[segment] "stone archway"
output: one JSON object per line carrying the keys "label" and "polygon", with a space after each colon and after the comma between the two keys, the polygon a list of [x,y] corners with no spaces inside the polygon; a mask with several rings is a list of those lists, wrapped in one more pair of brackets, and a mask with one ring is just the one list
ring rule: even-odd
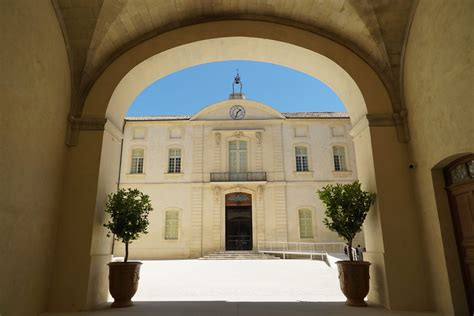
{"label": "stone archway", "polygon": [[[134,97],[152,82],[169,73],[200,63],[232,59],[243,56],[247,59],[277,63],[312,75],[324,82],[338,94],[347,107],[352,121],[359,177],[365,188],[378,194],[377,204],[369,214],[364,231],[368,253],[366,258],[373,263],[369,301],[395,309],[429,310],[429,296],[426,276],[421,274],[423,253],[417,232],[412,185],[407,169],[408,159],[406,144],[399,141],[403,136],[403,125],[398,114],[393,113],[392,106],[387,90],[377,73],[360,57],[344,46],[319,35],[291,27],[266,22],[250,21],[222,21],[189,26],[156,36],[134,47],[116,59],[100,76],[89,91],[82,112],[82,117],[76,120],[70,130],[70,142],[77,144],[69,150],[64,194],[56,254],[56,265],[50,297],[51,310],[74,310],[91,308],[105,301],[107,293],[107,263],[110,259],[111,243],[102,228],[104,203],[106,194],[116,189],[120,151],[121,126],[124,113]],[[69,255],[71,248],[75,250],[74,256]]]}

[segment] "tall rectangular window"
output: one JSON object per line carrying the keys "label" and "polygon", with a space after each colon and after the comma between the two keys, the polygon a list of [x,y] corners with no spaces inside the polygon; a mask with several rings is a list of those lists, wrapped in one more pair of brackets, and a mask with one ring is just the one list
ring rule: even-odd
{"label": "tall rectangular window", "polygon": [[131,164],[131,168],[130,173],[135,174],[139,174],[143,173],[144,161],[144,150],[142,149],[133,149],[132,152]]}
{"label": "tall rectangular window", "polygon": [[166,240],[174,240],[178,239],[179,227],[179,211],[177,210],[169,210],[171,211],[166,211],[165,220],[165,236],[164,236]]}
{"label": "tall rectangular window", "polygon": [[308,168],[308,161],[307,148],[302,146],[297,146],[299,147],[295,147],[296,163],[296,171],[301,172],[310,170]]}
{"label": "tall rectangular window", "polygon": [[168,172],[171,173],[180,173],[181,171],[181,149],[177,148],[173,148],[175,149],[169,149],[169,165]]}
{"label": "tall rectangular window", "polygon": [[299,218],[300,234],[300,238],[313,238],[313,230],[312,211],[309,209],[300,209],[299,212]]}
{"label": "tall rectangular window", "polygon": [[347,170],[346,163],[345,152],[345,148],[342,146],[335,146],[333,147],[334,165],[335,171],[345,171]]}
{"label": "tall rectangular window", "polygon": [[247,156],[247,142],[239,140],[234,140],[229,142],[229,172],[247,172],[247,167],[248,163]]}

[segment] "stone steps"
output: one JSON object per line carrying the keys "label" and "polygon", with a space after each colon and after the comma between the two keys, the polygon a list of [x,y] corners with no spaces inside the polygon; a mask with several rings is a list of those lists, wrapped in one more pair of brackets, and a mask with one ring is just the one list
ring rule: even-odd
{"label": "stone steps", "polygon": [[219,251],[212,253],[208,254],[199,259],[204,260],[265,260],[280,259],[279,257],[267,254],[262,254],[257,252],[249,251]]}

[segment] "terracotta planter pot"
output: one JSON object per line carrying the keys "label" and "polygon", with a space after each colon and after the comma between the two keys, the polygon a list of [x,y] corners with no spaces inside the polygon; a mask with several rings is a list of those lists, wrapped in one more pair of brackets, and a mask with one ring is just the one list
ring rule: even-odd
{"label": "terracotta planter pot", "polygon": [[112,262],[108,264],[109,268],[109,290],[114,300],[111,307],[125,307],[130,306],[134,303],[131,300],[137,290],[138,285],[140,268],[142,264],[141,262]]}
{"label": "terracotta planter pot", "polygon": [[336,263],[338,267],[340,284],[341,289],[347,299],[345,304],[351,306],[364,307],[368,305],[364,300],[369,291],[369,269],[370,263],[362,261],[338,261]]}

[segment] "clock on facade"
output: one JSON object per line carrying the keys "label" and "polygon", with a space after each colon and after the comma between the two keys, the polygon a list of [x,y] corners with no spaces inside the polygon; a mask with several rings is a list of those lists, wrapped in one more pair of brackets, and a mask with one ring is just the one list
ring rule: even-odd
{"label": "clock on facade", "polygon": [[240,105],[235,105],[230,108],[229,113],[230,117],[235,120],[239,120],[244,118],[245,116],[245,109]]}

